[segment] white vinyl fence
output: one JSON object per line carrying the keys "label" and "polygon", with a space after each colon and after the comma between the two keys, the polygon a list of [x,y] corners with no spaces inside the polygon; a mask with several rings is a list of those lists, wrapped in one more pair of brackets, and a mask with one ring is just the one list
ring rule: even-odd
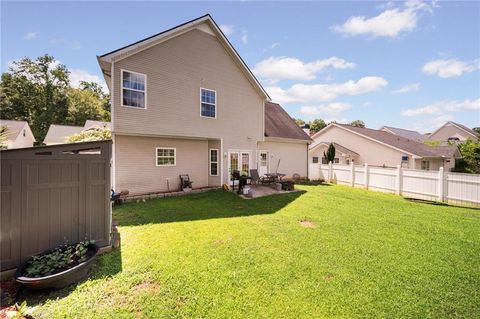
{"label": "white vinyl fence", "polygon": [[378,191],[392,193],[408,197],[420,199],[473,205],[480,206],[480,175],[476,174],[469,174],[446,172],[441,167],[439,171],[432,171],[405,169],[400,167],[394,168],[371,167],[366,164],[362,166],[333,164],[328,165],[320,164],[309,164],[309,178],[312,180],[320,180]]}

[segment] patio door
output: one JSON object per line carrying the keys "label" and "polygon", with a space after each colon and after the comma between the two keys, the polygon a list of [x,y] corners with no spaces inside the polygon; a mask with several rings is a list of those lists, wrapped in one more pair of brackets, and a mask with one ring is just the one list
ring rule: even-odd
{"label": "patio door", "polygon": [[[251,151],[228,151],[228,170],[229,174],[228,179],[232,184],[232,172],[235,170],[239,170],[241,174],[249,175],[249,171],[251,167]],[[239,183],[236,180],[235,183]]]}
{"label": "patio door", "polygon": [[268,173],[269,173],[270,159],[269,155],[269,151],[259,151],[258,156],[258,172],[260,176],[264,175]]}

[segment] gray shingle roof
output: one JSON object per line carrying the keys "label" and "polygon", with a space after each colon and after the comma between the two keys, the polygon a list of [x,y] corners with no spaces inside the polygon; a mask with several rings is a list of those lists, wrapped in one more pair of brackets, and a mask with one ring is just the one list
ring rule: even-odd
{"label": "gray shingle roof", "polygon": [[463,129],[468,132],[472,134],[477,137],[480,137],[480,134],[468,127],[462,124],[450,121],[447,123],[450,123],[462,128]]}
{"label": "gray shingle roof", "polygon": [[87,120],[83,128],[84,130],[88,130],[93,128],[98,129],[102,128],[106,128],[111,130],[111,122],[100,121],[92,120]]}
{"label": "gray shingle roof", "polygon": [[8,120],[0,120],[0,126],[5,127],[6,127],[6,137],[7,141],[15,141],[18,136],[27,123],[26,121]]}
{"label": "gray shingle roof", "polygon": [[[343,154],[348,155],[359,156],[359,154],[339,144],[335,142],[333,142],[335,149],[342,153]],[[320,141],[321,142],[316,142],[312,144],[309,148],[312,149],[319,145],[325,145],[329,146],[330,142],[326,142]]]}
{"label": "gray shingle roof", "polygon": [[415,155],[422,157],[444,157],[447,152],[448,147],[452,149],[451,152],[455,151],[456,146],[449,146],[433,147],[417,141],[413,140],[397,135],[392,134],[384,131],[366,128],[361,128],[343,124],[334,124],[349,130],[350,130],[378,141],[385,144],[389,145]]}
{"label": "gray shingle roof", "polygon": [[399,128],[386,126],[381,127],[390,130],[393,134],[397,135],[413,140],[422,141],[426,140],[428,138],[427,136],[416,131]]}
{"label": "gray shingle roof", "polygon": [[61,125],[51,124],[43,142],[43,143],[48,144],[59,144],[66,143],[66,137],[71,136],[71,135],[80,133],[83,129],[83,127],[77,126],[73,126]]}
{"label": "gray shingle roof", "polygon": [[265,137],[271,137],[293,139],[308,141],[311,141],[310,137],[304,132],[288,114],[279,104],[271,102],[265,102]]}

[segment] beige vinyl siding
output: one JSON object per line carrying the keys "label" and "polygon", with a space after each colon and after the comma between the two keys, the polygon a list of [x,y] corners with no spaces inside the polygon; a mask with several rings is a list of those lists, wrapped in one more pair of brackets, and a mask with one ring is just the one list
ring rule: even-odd
{"label": "beige vinyl siding", "polygon": [[[320,145],[314,149],[309,151],[309,163],[312,164],[313,162],[313,157],[318,157],[318,164],[322,164],[322,158],[324,157],[324,153],[326,153],[328,149],[329,145]],[[356,165],[358,164],[358,156],[354,155],[344,155],[340,152],[337,149],[334,157],[339,159],[339,164],[343,164],[346,165],[348,159],[350,163],[353,160]]]}
{"label": "beige vinyl siding", "polygon": [[[402,157],[404,155],[409,155],[409,168],[414,168],[415,164],[412,156],[387,146],[358,135],[335,126],[333,126],[315,137],[315,141],[335,142],[361,155],[355,161],[355,165],[362,165],[366,163],[373,166],[378,166],[395,167],[401,163]],[[318,153],[310,151],[310,157]]]}
{"label": "beige vinyl siding", "polygon": [[429,140],[440,141],[445,141],[450,137],[457,137],[462,141],[466,140],[469,138],[474,138],[472,135],[452,124],[447,124],[441,128],[436,132],[433,134],[429,136]]}
{"label": "beige vinyl siding", "polygon": [[[277,142],[267,141],[265,142],[260,142],[258,146],[258,150],[265,150],[270,152],[270,166],[269,168],[270,172],[275,172],[278,165],[278,173],[282,173],[287,175],[286,178],[291,178],[295,173],[303,177],[307,177],[307,157],[308,143],[282,142]],[[258,153],[257,155],[257,162],[258,160]],[[280,159],[280,164],[278,164]]]}
{"label": "beige vinyl siding", "polygon": [[[138,194],[152,192],[158,192],[178,190],[180,185],[179,174],[188,174],[193,182],[193,188],[206,187],[208,184],[208,140],[198,140],[163,138],[151,137],[129,136],[115,134],[115,158],[116,162],[115,169],[115,191],[129,190],[131,194]],[[176,165],[163,167],[156,165],[156,147],[167,147],[176,148]],[[167,186],[167,178],[169,181],[169,189]]]}
{"label": "beige vinyl siding", "polygon": [[[196,136],[208,138],[229,137],[233,140],[243,141],[247,136],[256,141],[263,139],[263,99],[258,93],[232,58],[225,50],[216,37],[196,29],[114,63],[114,92],[114,132],[120,133],[171,136]],[[122,107],[121,69],[146,74],[147,81],[146,109]],[[217,91],[217,119],[200,117],[200,87]]]}

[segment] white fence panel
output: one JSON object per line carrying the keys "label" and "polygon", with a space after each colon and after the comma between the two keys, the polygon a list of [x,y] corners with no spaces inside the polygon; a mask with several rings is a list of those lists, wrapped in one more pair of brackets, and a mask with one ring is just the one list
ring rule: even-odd
{"label": "white fence panel", "polygon": [[480,175],[476,174],[469,174],[444,172],[442,167],[439,171],[412,170],[408,169],[361,166],[357,166],[334,164],[328,165],[312,164],[309,174],[310,179],[317,179],[379,191],[400,194],[404,196],[420,199],[428,200],[443,201],[480,206]]}
{"label": "white fence panel", "polygon": [[384,192],[395,193],[396,179],[396,169],[386,168],[371,167],[369,170],[369,181],[368,188]]}
{"label": "white fence panel", "polygon": [[308,173],[309,175],[309,179],[314,180],[321,180],[320,175],[320,164],[317,164],[311,163],[310,162],[308,170],[309,169]]}
{"label": "white fence panel", "polygon": [[358,187],[364,187],[365,185],[365,167],[363,166],[355,166],[354,169],[355,174],[354,177],[354,185]]}
{"label": "white fence panel", "polygon": [[446,177],[446,199],[453,202],[462,203],[475,204],[480,205],[480,175],[475,174],[453,173],[445,173]]}
{"label": "white fence panel", "polygon": [[434,200],[438,199],[439,193],[439,171],[433,171],[408,170],[402,170],[402,195],[415,198],[429,200]]}
{"label": "white fence panel", "polygon": [[333,166],[333,179],[337,182],[344,184],[349,184],[350,182],[351,169],[349,165],[342,165],[338,164]]}

